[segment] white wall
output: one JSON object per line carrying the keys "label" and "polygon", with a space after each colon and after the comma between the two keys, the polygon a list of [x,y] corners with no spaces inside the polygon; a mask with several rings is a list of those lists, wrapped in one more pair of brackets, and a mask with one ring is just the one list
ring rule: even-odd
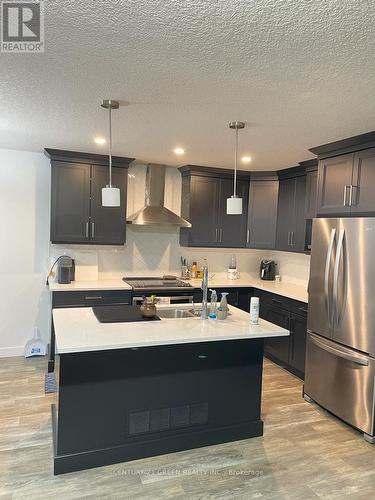
{"label": "white wall", "polygon": [[31,337],[33,325],[38,326],[44,339],[48,339],[49,312],[49,292],[45,282],[49,242],[49,196],[50,174],[49,161],[43,154],[5,150],[0,150],[0,315],[0,356],[22,355],[25,343]]}

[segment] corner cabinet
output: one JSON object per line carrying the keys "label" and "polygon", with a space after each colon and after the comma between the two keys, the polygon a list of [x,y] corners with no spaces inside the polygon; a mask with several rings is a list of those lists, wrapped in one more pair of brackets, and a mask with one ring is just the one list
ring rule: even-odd
{"label": "corner cabinet", "polygon": [[180,228],[180,245],[189,247],[242,248],[246,245],[248,191],[249,185],[249,176],[242,177],[240,172],[238,176],[237,193],[243,200],[243,215],[226,215],[226,199],[231,196],[233,188],[233,171],[188,165],[179,169],[182,175],[181,216],[186,219],[192,224],[192,228]]}
{"label": "corner cabinet", "polygon": [[277,224],[276,249],[286,251],[301,252],[305,252],[305,233],[306,229],[305,214],[306,175],[300,175],[298,176],[289,178],[280,176],[278,205]]}
{"label": "corner cabinet", "polygon": [[279,184],[277,176],[252,179],[250,183],[249,197],[247,233],[246,244],[247,248],[262,249],[274,249],[276,240],[277,213]]}
{"label": "corner cabinet", "polygon": [[50,239],[52,243],[67,244],[95,244],[124,245],[126,237],[127,169],[133,159],[114,157],[112,174],[113,185],[120,188],[120,207],[102,207],[101,202],[101,189],[108,183],[108,157],[103,155],[46,149],[45,153],[51,160],[51,225]]}

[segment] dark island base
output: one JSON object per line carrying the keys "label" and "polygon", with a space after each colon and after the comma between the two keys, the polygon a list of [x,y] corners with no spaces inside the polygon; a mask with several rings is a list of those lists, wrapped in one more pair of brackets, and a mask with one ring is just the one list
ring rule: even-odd
{"label": "dark island base", "polygon": [[259,436],[263,435],[263,423],[260,417],[262,376],[263,340],[247,340],[212,342],[68,354],[60,355],[60,378],[58,411],[54,406],[52,412],[54,439],[54,473],[59,474],[216,444]]}

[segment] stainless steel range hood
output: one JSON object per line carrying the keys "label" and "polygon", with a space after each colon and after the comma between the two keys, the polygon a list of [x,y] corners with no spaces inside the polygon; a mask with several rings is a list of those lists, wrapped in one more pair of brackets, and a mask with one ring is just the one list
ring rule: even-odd
{"label": "stainless steel range hood", "polygon": [[181,227],[191,227],[190,223],[165,207],[164,206],[165,174],[166,166],[165,165],[153,164],[151,165],[147,165],[145,194],[145,206],[127,219],[128,224],[148,226],[149,225],[165,225]]}

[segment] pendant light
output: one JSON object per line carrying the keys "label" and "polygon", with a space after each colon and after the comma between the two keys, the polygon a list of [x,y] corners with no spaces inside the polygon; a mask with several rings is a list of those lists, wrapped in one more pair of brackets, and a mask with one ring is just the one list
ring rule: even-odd
{"label": "pendant light", "polygon": [[233,121],[229,123],[229,127],[235,131],[235,157],[234,180],[234,184],[233,195],[229,198],[227,198],[227,209],[226,211],[227,215],[237,215],[242,214],[242,198],[238,197],[236,193],[237,175],[238,153],[238,130],[245,128],[245,122]]}
{"label": "pendant light", "polygon": [[119,108],[119,102],[111,99],[107,99],[102,101],[101,106],[109,111],[109,182],[106,186],[102,188],[102,206],[107,207],[120,207],[120,188],[112,186],[112,118],[111,114],[112,110]]}

